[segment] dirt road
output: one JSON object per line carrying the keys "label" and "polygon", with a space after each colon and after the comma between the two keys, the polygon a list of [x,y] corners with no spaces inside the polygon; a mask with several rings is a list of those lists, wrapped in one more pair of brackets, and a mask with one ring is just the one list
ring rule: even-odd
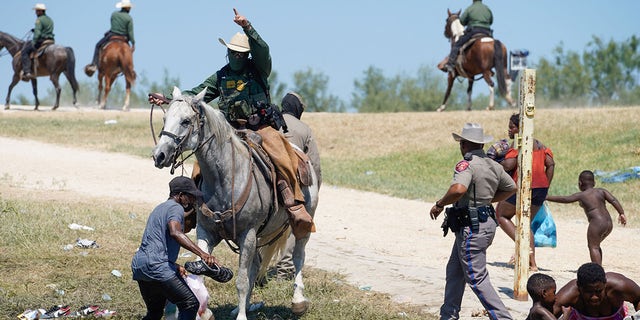
{"label": "dirt road", "polygon": [[[451,250],[453,236],[443,238],[439,221],[433,222],[427,216],[431,203],[393,198],[388,196],[339,188],[328,184],[321,187],[320,202],[316,215],[317,233],[313,234],[307,250],[307,265],[345,274],[350,282],[364,290],[374,290],[391,294],[396,301],[422,305],[430,312],[437,314],[444,290],[445,265]],[[167,170],[156,169],[150,159],[143,159],[121,154],[105,153],[41,143],[29,140],[19,140],[0,137],[0,184],[14,188],[49,190],[68,190],[79,196],[90,198],[107,198],[117,201],[132,201],[156,204],[164,200],[168,182],[172,177]],[[539,248],[537,261],[542,271],[554,277],[559,287],[575,277],[575,272],[582,263],[590,261],[586,246],[586,219],[564,219],[557,213],[555,217],[558,228],[558,248]],[[512,300],[514,269],[506,264],[513,252],[514,244],[502,231],[498,231],[493,244],[488,251],[489,270],[492,283],[516,319],[524,319],[531,302]],[[640,283],[640,277],[637,255],[629,250],[629,245],[640,243],[640,230],[616,226],[603,245],[605,270],[620,272]],[[467,289],[463,303],[462,319],[471,319],[472,311],[482,309],[476,297]]]}

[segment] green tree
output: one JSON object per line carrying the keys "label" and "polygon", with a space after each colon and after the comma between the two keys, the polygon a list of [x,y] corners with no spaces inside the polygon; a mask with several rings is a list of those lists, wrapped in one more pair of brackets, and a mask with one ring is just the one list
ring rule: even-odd
{"label": "green tree", "polygon": [[304,71],[296,71],[293,76],[294,78],[294,90],[303,97],[307,106],[307,111],[314,112],[344,112],[346,109],[345,103],[336,96],[328,93],[328,86],[329,78],[322,72],[316,73],[310,68]]}
{"label": "green tree", "polygon": [[584,66],[590,70],[592,77],[591,87],[595,100],[602,104],[608,104],[617,99],[628,90],[633,90],[633,86],[637,86],[637,80],[634,76],[637,72],[640,66],[640,57],[638,53],[638,39],[635,35],[625,42],[617,43],[612,40],[606,43],[598,37],[594,36],[583,56]]}
{"label": "green tree", "polygon": [[271,102],[279,105],[286,92],[287,85],[279,81],[278,77],[278,73],[276,71],[272,71],[268,79],[269,84],[270,88]]}

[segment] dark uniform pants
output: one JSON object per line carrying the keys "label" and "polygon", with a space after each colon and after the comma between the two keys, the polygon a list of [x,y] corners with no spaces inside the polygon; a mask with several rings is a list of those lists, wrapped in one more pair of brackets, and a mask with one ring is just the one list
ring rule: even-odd
{"label": "dark uniform pants", "polygon": [[462,36],[456,41],[452,47],[449,57],[448,63],[455,66],[455,62],[458,55],[458,52],[463,45],[471,39],[474,35],[479,34],[484,34],[488,36],[492,36],[492,30],[484,28],[476,27],[471,28],[467,28]]}
{"label": "dark uniform pants", "polygon": [[444,302],[440,309],[440,319],[458,319],[465,287],[469,285],[489,314],[489,319],[513,319],[491,284],[486,266],[486,251],[493,241],[497,225],[494,219],[489,219],[485,222],[480,222],[478,233],[473,233],[468,226],[460,229],[455,235],[456,237],[446,269],[446,281]]}
{"label": "dark uniform pants", "polygon": [[22,49],[21,58],[23,73],[30,73],[31,71],[31,63],[30,54],[39,48],[44,40],[43,41],[39,41],[35,43],[35,46],[31,41],[27,41]]}

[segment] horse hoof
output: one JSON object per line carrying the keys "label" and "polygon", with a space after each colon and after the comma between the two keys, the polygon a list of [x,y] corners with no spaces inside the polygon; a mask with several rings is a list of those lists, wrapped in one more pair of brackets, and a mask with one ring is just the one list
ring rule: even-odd
{"label": "horse hoof", "polygon": [[307,300],[300,302],[296,303],[292,303],[291,310],[294,315],[299,316],[303,315],[308,309],[310,304],[308,300]]}
{"label": "horse hoof", "polygon": [[4,110],[9,110],[10,108],[9,104],[8,106],[7,104],[4,108]]}
{"label": "horse hoof", "polygon": [[52,109],[52,111],[57,110],[59,106],[54,106]]}
{"label": "horse hoof", "polygon": [[438,109],[435,111],[440,112],[444,111],[445,107],[446,106],[442,106],[438,108],[436,108]]}

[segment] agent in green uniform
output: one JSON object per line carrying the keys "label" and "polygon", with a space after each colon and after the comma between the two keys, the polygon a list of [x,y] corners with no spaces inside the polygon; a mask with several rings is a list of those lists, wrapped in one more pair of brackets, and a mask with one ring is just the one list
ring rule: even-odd
{"label": "agent in green uniform", "polygon": [[85,67],[85,72],[92,75],[97,69],[99,61],[99,54],[102,48],[109,40],[114,35],[126,37],[129,42],[131,42],[131,46],[132,52],[135,51],[135,41],[133,27],[133,20],[130,14],[130,11],[132,7],[130,0],[122,0],[116,4],[116,8],[121,9],[118,11],[114,11],[111,16],[110,20],[111,26],[110,30],[105,33],[103,38],[99,40],[95,47],[92,63]]}
{"label": "agent in green uniform", "polygon": [[460,23],[466,27],[464,34],[453,44],[446,68],[451,72],[455,67],[455,63],[460,47],[475,35],[480,33],[488,36],[492,36],[492,31],[491,26],[493,22],[493,17],[492,12],[489,7],[482,3],[482,0],[473,0],[472,5],[465,9],[465,10],[460,17]]}
{"label": "agent in green uniform", "polygon": [[[209,77],[201,84],[189,90],[183,90],[183,94],[195,95],[206,89],[204,101],[208,103],[218,98],[218,105],[228,121],[236,128],[243,127],[245,123],[252,127],[258,126],[256,132],[262,137],[262,146],[269,155],[276,169],[277,175],[277,187],[290,217],[292,229],[296,239],[302,238],[315,229],[312,218],[304,206],[305,199],[297,178],[297,170],[298,160],[294,150],[283,135],[269,125],[260,125],[256,107],[265,103],[270,103],[268,79],[272,69],[272,63],[268,44],[262,39],[251,23],[234,8],[234,22],[243,28],[244,33],[236,33],[229,42],[219,39],[220,43],[227,47],[228,64]],[[167,99],[159,99],[150,95],[149,102],[158,105],[165,103]]]}
{"label": "agent in green uniform", "polygon": [[22,51],[21,60],[22,60],[23,74],[22,78],[25,82],[36,77],[32,75],[30,54],[39,48],[45,40],[54,40],[54,36],[53,32],[54,24],[52,19],[46,15],[46,8],[45,4],[39,3],[33,7],[37,16],[35,23],[35,27],[33,30],[33,37],[31,41],[27,41]]}

